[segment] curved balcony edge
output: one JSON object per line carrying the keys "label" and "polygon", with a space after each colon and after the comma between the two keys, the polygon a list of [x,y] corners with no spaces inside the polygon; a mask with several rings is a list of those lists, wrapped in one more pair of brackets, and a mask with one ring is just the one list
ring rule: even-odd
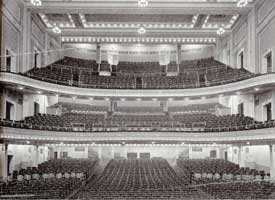
{"label": "curved balcony edge", "polygon": [[237,91],[246,90],[252,88],[269,85],[271,86],[275,85],[275,74],[266,74],[258,76],[248,79],[244,80],[223,85],[214,86],[189,89],[144,89],[140,90],[136,89],[96,89],[76,87],[56,84],[38,80],[34,79],[18,74],[11,73],[5,72],[0,72],[0,82],[6,84],[19,85],[28,87],[36,90],[43,91],[47,91],[52,93],[63,94],[78,96],[85,96],[108,97],[184,97],[207,96],[216,95],[226,93],[232,93]]}
{"label": "curved balcony edge", "polygon": [[104,142],[113,141],[131,141],[129,142],[139,141],[143,142],[148,141],[153,141],[170,142],[177,141],[189,143],[203,143],[210,144],[217,143],[226,144],[241,143],[248,142],[258,144],[273,142],[275,141],[275,128],[270,128],[249,130],[245,131],[223,132],[154,132],[67,132],[49,131],[35,130],[16,128],[4,127],[0,127],[0,140],[10,140],[8,141],[16,140],[14,141],[21,140],[40,141],[41,143],[58,142],[91,143],[89,142],[106,141]]}

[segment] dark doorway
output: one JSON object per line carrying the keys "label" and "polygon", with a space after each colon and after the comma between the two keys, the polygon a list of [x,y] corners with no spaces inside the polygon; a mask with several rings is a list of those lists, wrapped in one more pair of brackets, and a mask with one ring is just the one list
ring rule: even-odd
{"label": "dark doorway", "polygon": [[140,158],[143,159],[150,159],[150,153],[140,153]]}
{"label": "dark doorway", "polygon": [[54,158],[55,160],[58,159],[58,152],[54,152]]}
{"label": "dark doorway", "polygon": [[240,68],[243,69],[244,67],[244,54],[242,51],[239,55],[240,59]]}
{"label": "dark doorway", "polygon": [[266,111],[266,117],[267,121],[271,121],[272,119],[272,107],[271,103],[269,103],[265,105]]}
{"label": "dark doorway", "polygon": [[241,102],[238,106],[238,114],[243,115],[244,115],[244,104],[242,103]]}
{"label": "dark doorway", "polygon": [[34,102],[34,115],[38,114],[40,111],[40,104],[36,102]]}
{"label": "dark doorway", "polygon": [[127,159],[136,159],[137,157],[137,153],[127,153]]}
{"label": "dark doorway", "polygon": [[267,70],[268,73],[272,73],[273,69],[272,71],[272,52],[268,53],[265,57],[266,58]]}
{"label": "dark doorway", "polygon": [[215,150],[211,150],[210,153],[210,158],[216,158],[217,156],[217,151]]}
{"label": "dark doorway", "polygon": [[12,113],[14,104],[10,103],[11,102],[6,101],[6,118],[7,120],[11,120],[12,116]]}
{"label": "dark doorway", "polygon": [[9,176],[10,172],[10,164],[13,157],[13,155],[8,155],[8,159],[7,162],[8,160],[7,165],[7,173]]}
{"label": "dark doorway", "polygon": [[6,50],[6,71],[9,72],[11,71],[11,55],[9,51],[10,50]]}
{"label": "dark doorway", "polygon": [[136,88],[138,89],[142,89],[142,78],[141,77],[137,77],[136,80]]}
{"label": "dark doorway", "polygon": [[224,157],[225,161],[228,161],[228,152],[226,150],[224,153]]}

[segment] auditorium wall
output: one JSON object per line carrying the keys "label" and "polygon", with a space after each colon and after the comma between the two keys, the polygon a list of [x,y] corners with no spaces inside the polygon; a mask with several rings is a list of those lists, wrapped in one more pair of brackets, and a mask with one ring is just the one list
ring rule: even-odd
{"label": "auditorium wall", "polygon": [[13,105],[11,108],[11,120],[21,120],[23,115],[22,111],[23,109],[22,98],[23,100],[23,95],[19,93],[14,92],[9,90],[3,89],[0,95],[0,117],[2,118],[6,118],[6,103],[8,102],[12,104]]}
{"label": "auditorium wall", "polygon": [[250,145],[252,146],[242,146],[241,149],[241,161],[239,164],[239,154],[238,156],[239,147],[235,146],[232,146],[234,147],[228,149],[228,157],[231,162],[238,164],[242,167],[248,167],[253,169],[262,170],[269,172],[270,170],[270,159],[269,146],[267,145],[262,145],[254,146]]}
{"label": "auditorium wall", "polygon": [[275,45],[275,37],[274,39],[275,31],[275,2],[273,1],[265,1],[263,4],[258,6],[257,13],[257,29],[256,29],[258,41],[257,40],[258,58],[257,56],[258,64],[258,72],[264,73],[268,72],[267,71],[265,60],[265,55],[270,52],[272,52],[273,56],[273,62],[272,70],[274,73],[275,69],[274,61]]}
{"label": "auditorium wall", "polygon": [[[29,10],[25,7],[21,1],[11,0],[3,0],[3,27],[2,42],[1,55],[6,55],[7,50],[9,51],[9,55],[12,55],[11,60],[11,72],[25,72],[33,67],[34,57],[34,51],[37,51],[39,53],[38,60],[38,67],[43,66],[50,62],[54,62],[62,57],[62,54],[56,54],[41,53],[41,51],[44,51],[56,49],[61,49],[61,44],[56,35],[47,32],[44,25],[34,16],[31,16]],[[2,59],[1,64],[1,69],[6,71],[6,59]]]}
{"label": "auditorium wall", "polygon": [[[139,44],[127,45],[106,44],[102,44],[101,50],[102,52],[101,56],[101,60],[107,60],[107,51],[117,51],[119,54],[119,60],[121,61],[138,62],[142,62],[146,61],[151,62],[159,62],[159,51],[171,51],[170,57],[170,61],[176,61],[177,57],[176,54],[176,50],[177,50],[175,45],[170,45],[166,44],[162,45]],[[63,47],[64,51],[64,56],[80,58],[85,59],[96,60],[96,44],[64,44]],[[182,45],[182,60],[189,60],[205,58],[212,57],[214,54],[214,45]]]}
{"label": "auditorium wall", "polygon": [[220,96],[219,99],[219,103],[227,107],[231,108],[231,114],[238,114],[238,108],[239,104],[243,103],[244,113],[245,116],[253,117],[254,119],[255,115],[255,101],[254,94],[249,94],[245,95],[240,95],[224,96]]}
{"label": "auditorium wall", "polygon": [[28,167],[37,167],[38,164],[44,162],[49,159],[48,158],[48,148],[44,146],[26,145],[19,145],[9,144],[8,147],[8,155],[12,156],[12,159],[10,165],[10,172],[13,170],[17,170],[21,168],[25,169]]}
{"label": "auditorium wall", "polygon": [[267,115],[265,105],[271,103],[272,115],[272,119],[275,119],[275,107],[274,109],[275,103],[275,91],[268,91],[270,92],[260,93],[255,96],[255,120],[262,121],[266,121],[267,119]]}
{"label": "auditorium wall", "polygon": [[229,64],[234,67],[239,67],[239,55],[243,50],[244,56],[244,67],[248,70],[252,72],[259,73],[267,73],[265,58],[267,53],[272,52],[273,56],[273,64],[272,69],[274,73],[275,69],[274,61],[275,41],[274,37],[275,31],[275,1],[265,0],[257,2],[255,8],[248,13],[248,17],[242,15],[233,28],[232,33],[219,38],[217,45],[216,53],[215,57],[223,62],[228,63],[228,59],[230,60]]}
{"label": "auditorium wall", "polygon": [[[228,147],[208,146],[181,146],[161,145],[155,144],[157,145],[140,145],[138,144],[114,146],[106,144],[101,146],[81,146],[83,148],[81,151],[79,150],[80,146],[72,147],[60,146],[52,146],[54,152],[57,152],[59,158],[61,158],[64,152],[67,152],[68,157],[75,158],[88,158],[96,156],[105,163],[112,159],[116,157],[127,158],[127,153],[136,153],[138,159],[141,153],[150,153],[150,158],[156,157],[160,157],[165,158],[173,167],[176,163],[176,160],[180,157],[195,159],[204,158],[210,158],[210,152],[215,150],[216,154],[216,158],[224,158],[224,152]],[[97,154],[92,156],[89,152],[95,152],[92,154]]]}

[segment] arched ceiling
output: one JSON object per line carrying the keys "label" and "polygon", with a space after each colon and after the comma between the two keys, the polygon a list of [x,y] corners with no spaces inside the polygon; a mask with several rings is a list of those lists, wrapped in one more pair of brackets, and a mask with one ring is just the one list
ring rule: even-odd
{"label": "arched ceiling", "polygon": [[[193,43],[200,43],[197,41],[205,41],[202,39],[217,37],[216,31],[219,27],[223,26],[228,34],[236,22],[241,16],[245,16],[254,5],[255,1],[249,0],[249,4],[246,7],[240,8],[236,5],[238,0],[148,0],[148,7],[138,7],[138,0],[42,0],[42,6],[35,6],[30,3],[30,0],[24,0],[26,7],[31,10],[33,16],[42,21],[46,27],[50,30],[56,25],[61,28],[63,41],[69,43],[74,42],[73,37],[80,39],[74,41],[78,43],[82,41],[101,42],[111,42],[111,38],[127,38],[126,42],[131,42],[133,38],[150,38],[142,41],[152,42],[156,38],[167,38],[167,41],[174,41],[182,43],[188,40],[182,40],[182,38],[194,37]],[[141,35],[137,32],[140,27],[146,28],[146,33]],[[216,43],[212,39],[210,43]]]}

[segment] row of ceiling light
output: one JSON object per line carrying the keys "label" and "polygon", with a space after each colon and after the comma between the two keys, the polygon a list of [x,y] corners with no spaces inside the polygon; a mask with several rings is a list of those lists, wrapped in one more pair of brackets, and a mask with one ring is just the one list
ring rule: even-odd
{"label": "row of ceiling light", "polygon": [[[149,5],[149,1],[147,0],[138,0],[138,6],[141,7],[147,7]],[[248,2],[248,0],[240,0],[237,2],[237,6],[239,7],[243,7],[247,6]],[[42,6],[42,0],[30,0],[31,4],[35,6]]]}

